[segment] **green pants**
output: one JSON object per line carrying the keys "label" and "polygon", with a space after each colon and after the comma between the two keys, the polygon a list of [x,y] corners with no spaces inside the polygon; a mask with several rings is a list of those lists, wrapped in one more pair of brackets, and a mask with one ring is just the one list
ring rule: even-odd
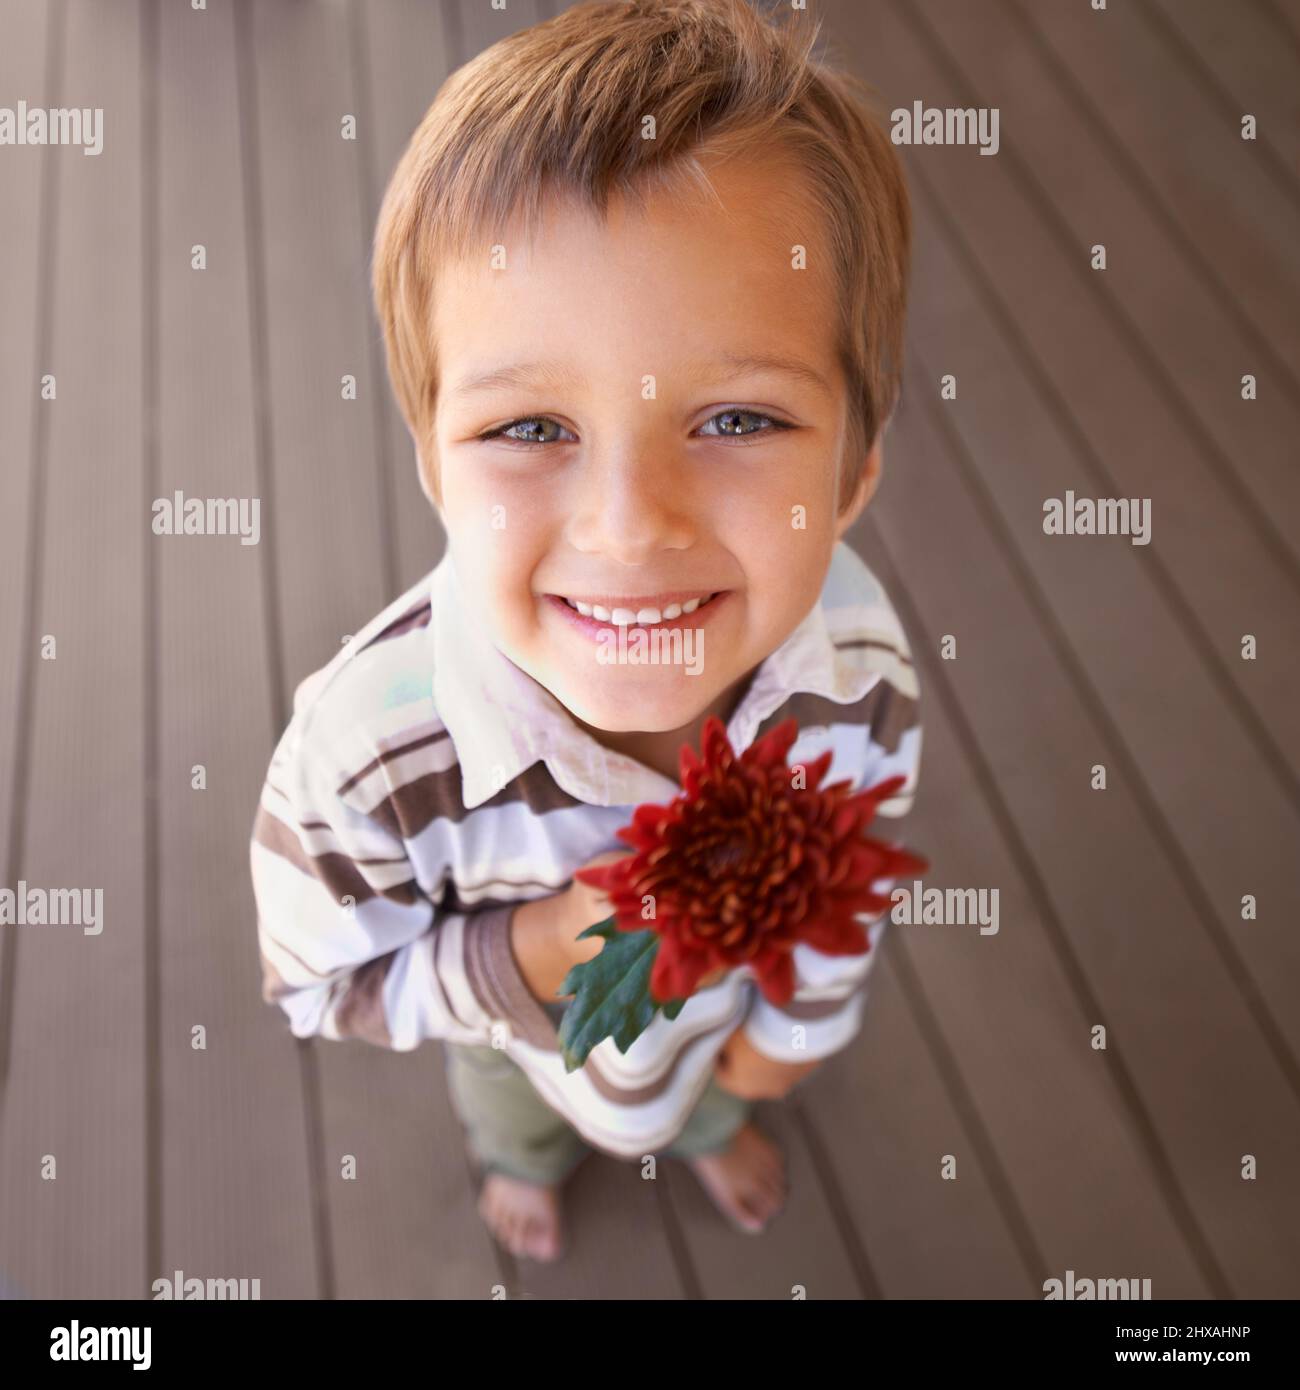
{"label": "green pants", "polygon": [[[585,1141],[536,1091],[525,1074],[501,1049],[444,1044],[451,1100],[465,1128],[468,1146],[483,1173],[496,1171],[526,1181],[548,1185],[561,1183],[591,1150]],[[725,1149],[749,1117],[751,1103],[725,1092],[712,1078],[678,1138],[664,1151],[667,1156],[686,1158]]]}

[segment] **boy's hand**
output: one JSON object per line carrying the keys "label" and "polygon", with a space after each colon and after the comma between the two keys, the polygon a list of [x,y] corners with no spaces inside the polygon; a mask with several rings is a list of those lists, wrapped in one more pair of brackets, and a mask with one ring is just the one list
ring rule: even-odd
{"label": "boy's hand", "polygon": [[[522,976],[534,997],[546,1005],[557,1001],[561,985],[574,966],[588,961],[600,952],[604,942],[598,935],[579,940],[580,933],[611,915],[611,906],[606,894],[575,879],[561,892],[526,901],[515,908],[511,918],[511,948]],[[608,851],[582,867],[593,867],[615,862],[630,851]]]}
{"label": "boy's hand", "polygon": [[[588,961],[598,954],[603,945],[602,938],[595,936],[577,940],[582,932],[612,915],[613,907],[607,895],[599,889],[581,882],[575,877],[569,886],[554,898],[553,928],[557,947],[569,967]],[[581,868],[595,868],[614,863],[632,854],[632,850],[615,850],[598,855]]]}
{"label": "boy's hand", "polygon": [[773,1060],[756,1050],[746,1037],[743,1025],[729,1036],[715,1062],[714,1076],[721,1087],[739,1098],[750,1100],[772,1100],[784,1098],[797,1082],[816,1068],[818,1060],[801,1063],[788,1063]]}
{"label": "boy's hand", "polygon": [[[603,944],[599,937],[576,940],[582,931],[612,915],[613,908],[607,894],[575,878],[568,888],[556,897],[554,924],[559,946],[569,964],[574,965],[591,959],[598,954]],[[600,854],[582,867],[591,868],[616,862],[635,851],[616,851]],[[702,977],[696,990],[710,987],[723,979],[728,972],[727,967],[721,967]]]}
{"label": "boy's hand", "polygon": [[[598,935],[578,940],[582,932],[612,915],[612,906],[606,894],[576,879],[562,892],[523,902],[512,912],[509,943],[519,970],[532,995],[543,1004],[556,1002],[562,984],[572,967],[596,957],[605,943]],[[582,867],[596,867],[619,860],[634,851],[615,851],[597,856]],[[725,977],[728,968],[720,968],[701,979],[698,988],[708,988]]]}

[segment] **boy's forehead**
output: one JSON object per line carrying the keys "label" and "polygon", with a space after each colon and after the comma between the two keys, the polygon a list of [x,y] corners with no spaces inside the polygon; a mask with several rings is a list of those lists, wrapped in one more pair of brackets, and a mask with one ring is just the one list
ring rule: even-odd
{"label": "boy's forehead", "polygon": [[[769,156],[701,164],[697,176],[680,166],[660,179],[643,183],[635,194],[613,194],[603,215],[574,194],[551,189],[541,195],[536,223],[530,228],[518,212],[495,237],[484,231],[479,248],[503,247],[517,265],[544,268],[573,264],[581,251],[644,263],[650,255],[671,263],[675,252],[686,256],[711,247],[720,259],[744,249],[763,261],[778,248],[789,253],[796,244],[807,248],[809,261],[821,261],[825,232],[805,177],[787,156]],[[465,270],[493,270],[482,254],[461,259]]]}
{"label": "boy's forehead", "polygon": [[657,323],[685,347],[729,339],[733,347],[757,334],[769,350],[774,340],[805,340],[806,349],[831,354],[828,249],[818,212],[797,171],[785,160],[761,159],[705,168],[712,188],[683,180],[644,191],[640,199],[613,198],[606,217],[568,197],[546,197],[531,235],[518,217],[494,240],[485,237],[479,254],[445,262],[439,267],[435,335],[445,348],[458,343],[457,354],[490,349],[506,331],[521,337],[563,338],[563,324],[637,322],[649,337]]}

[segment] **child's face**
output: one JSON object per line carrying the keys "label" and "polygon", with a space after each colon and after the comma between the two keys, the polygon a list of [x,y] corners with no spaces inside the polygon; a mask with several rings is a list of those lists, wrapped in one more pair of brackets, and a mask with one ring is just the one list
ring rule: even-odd
{"label": "child's face", "polygon": [[[771,161],[737,163],[710,171],[723,207],[703,193],[648,197],[645,214],[617,202],[603,227],[592,214],[553,202],[532,245],[503,232],[506,268],[463,264],[445,267],[438,279],[434,330],[442,372],[435,428],[440,509],[464,600],[503,652],[587,725],[610,732],[683,730],[716,704],[787,638],[818,600],[834,545],[874,487],[878,456],[873,452],[854,506],[838,517],[835,507],[847,420],[843,375],[837,361],[828,249],[820,222],[788,170]],[[681,664],[634,664],[631,626],[624,664],[602,660],[600,633],[617,634],[615,622],[583,617],[564,600],[639,611],[647,629],[682,629]],[[760,356],[800,363],[822,381],[767,365],[730,360]],[[472,388],[473,378],[514,368],[515,379]],[[716,594],[692,613],[669,618],[674,605]],[[807,269],[792,269],[796,246],[806,247]]]}

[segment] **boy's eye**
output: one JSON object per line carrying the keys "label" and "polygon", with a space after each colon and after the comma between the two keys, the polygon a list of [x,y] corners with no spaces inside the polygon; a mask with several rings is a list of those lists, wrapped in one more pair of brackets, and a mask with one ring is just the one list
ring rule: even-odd
{"label": "boy's eye", "polygon": [[[701,431],[718,437],[741,438],[793,428],[784,422],[758,412],[740,409],[730,409],[711,416]],[[512,443],[533,446],[559,442],[555,436],[548,433],[548,426],[568,434],[567,430],[549,417],[523,417],[480,436],[482,441],[500,438]],[[765,422],[769,428],[746,427],[745,420]],[[719,421],[718,430],[709,431],[707,427]]]}
{"label": "boy's eye", "polygon": [[[713,415],[704,428],[716,422],[721,422],[718,429],[715,433],[721,437],[743,438],[757,434],[765,434],[776,430],[792,428],[784,422],[758,412],[740,409],[730,409]],[[746,428],[744,423],[747,419],[751,421],[766,421],[772,430],[761,428]]]}
{"label": "boy's eye", "polygon": [[[496,438],[506,438],[509,442],[527,445],[536,445],[556,442],[555,437],[546,435],[546,427],[550,426],[557,430],[563,430],[562,426],[548,417],[526,417],[507,424],[480,437],[485,440]],[[516,435],[513,431],[521,432]]]}

